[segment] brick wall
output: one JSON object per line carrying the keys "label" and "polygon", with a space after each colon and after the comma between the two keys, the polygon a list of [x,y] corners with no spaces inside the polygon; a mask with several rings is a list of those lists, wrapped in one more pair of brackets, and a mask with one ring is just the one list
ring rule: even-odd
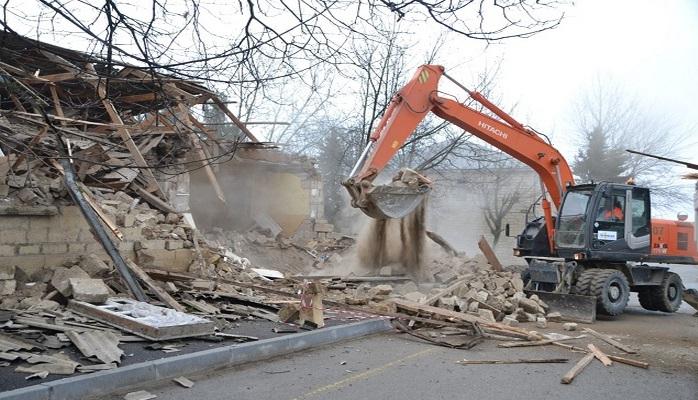
{"label": "brick wall", "polygon": [[[58,207],[58,214],[50,216],[0,216],[0,266],[9,265],[20,267],[31,273],[43,268],[50,268],[77,261],[81,255],[96,254],[106,261],[110,259],[100,244],[92,234],[78,207],[74,206]],[[193,259],[193,250],[183,248],[181,240],[145,240],[142,235],[143,226],[119,227],[124,236],[124,241],[113,238],[123,256],[137,261],[134,244],[140,241],[140,246],[154,256],[151,266],[176,271],[185,271]]]}

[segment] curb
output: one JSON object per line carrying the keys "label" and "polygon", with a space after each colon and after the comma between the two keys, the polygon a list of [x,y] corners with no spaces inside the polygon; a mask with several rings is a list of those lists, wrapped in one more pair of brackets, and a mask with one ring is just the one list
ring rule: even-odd
{"label": "curb", "polygon": [[172,357],[149,361],[115,369],[67,378],[0,393],[0,400],[59,400],[80,399],[91,396],[104,395],[146,382],[176,377],[182,375],[217,369],[266,359],[366,335],[388,331],[392,329],[388,319],[372,319],[365,321],[332,327],[237,345],[228,346]]}

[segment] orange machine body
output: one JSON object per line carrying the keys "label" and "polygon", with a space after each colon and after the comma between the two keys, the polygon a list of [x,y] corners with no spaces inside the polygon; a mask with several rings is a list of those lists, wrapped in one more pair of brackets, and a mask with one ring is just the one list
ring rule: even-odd
{"label": "orange machine body", "polygon": [[652,256],[690,257],[698,264],[698,251],[696,247],[695,232],[695,227],[694,223],[683,221],[659,219],[652,219],[651,248],[651,252]]}

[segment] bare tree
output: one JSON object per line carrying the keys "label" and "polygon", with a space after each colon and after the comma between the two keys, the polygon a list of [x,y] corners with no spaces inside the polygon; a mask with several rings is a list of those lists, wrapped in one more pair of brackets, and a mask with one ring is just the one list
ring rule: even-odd
{"label": "bare tree", "polygon": [[512,163],[510,162],[497,167],[486,172],[491,181],[484,183],[481,187],[484,197],[486,203],[484,209],[484,217],[488,228],[493,237],[493,245],[496,246],[500,239],[502,233],[505,229],[505,218],[509,215],[513,208],[521,199],[521,182],[513,180],[511,172]]}
{"label": "bare tree", "polygon": [[468,0],[449,1],[369,0],[353,2],[330,0],[283,0],[233,1],[218,3],[196,0],[178,2],[105,0],[98,2],[79,0],[8,0],[3,2],[0,24],[4,30],[57,41],[66,36],[83,39],[94,54],[104,57],[109,64],[129,63],[176,75],[225,85],[242,82],[253,84],[302,74],[322,64],[343,65],[351,63],[351,47],[356,41],[385,43],[385,27],[397,23],[407,26],[438,26],[445,31],[474,40],[496,41],[516,37],[525,37],[557,27],[563,19],[566,2],[561,0],[519,0],[503,2],[475,2]]}
{"label": "bare tree", "polygon": [[672,176],[676,176],[672,165],[658,160],[633,154],[625,153],[626,148],[667,157],[675,156],[691,139],[690,132],[683,130],[667,116],[657,114],[652,108],[625,92],[614,82],[597,76],[590,88],[575,105],[573,123],[581,140],[579,152],[573,163],[574,172],[581,180],[592,181],[608,180],[613,181],[621,181],[631,177],[635,179],[637,183],[650,187],[653,192],[654,204],[661,208],[668,208],[678,201],[685,202],[691,199]]}

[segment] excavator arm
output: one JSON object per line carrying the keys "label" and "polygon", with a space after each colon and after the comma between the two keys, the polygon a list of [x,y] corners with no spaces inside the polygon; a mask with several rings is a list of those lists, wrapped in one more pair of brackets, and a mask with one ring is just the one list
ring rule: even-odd
{"label": "excavator arm", "polygon": [[[410,81],[395,95],[372,135],[368,144],[345,184],[352,198],[352,205],[363,210],[367,215],[378,218],[385,217],[398,218],[409,213],[417,202],[412,198],[401,211],[396,211],[396,200],[390,198],[391,189],[375,186],[371,183],[386,166],[420,123],[430,112],[472,134],[534,169],[540,176],[544,192],[548,194],[542,201],[551,249],[554,227],[550,201],[559,209],[563,195],[568,185],[574,185],[573,174],[564,157],[554,147],[533,131],[528,129],[479,94],[466,88],[446,75],[442,66],[434,65],[422,65]],[[469,96],[499,118],[492,117],[449,98],[439,96],[438,83],[443,75],[468,92]],[[430,182],[416,173],[416,184],[412,178],[412,185],[407,184],[392,190],[404,198],[411,187],[418,196],[428,191]],[[381,213],[384,203],[391,213]]]}

